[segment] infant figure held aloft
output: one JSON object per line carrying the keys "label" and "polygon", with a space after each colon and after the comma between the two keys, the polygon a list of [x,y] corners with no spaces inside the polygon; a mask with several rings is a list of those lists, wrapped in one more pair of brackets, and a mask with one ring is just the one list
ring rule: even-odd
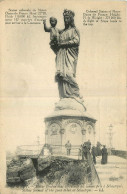
{"label": "infant figure held aloft", "polygon": [[51,18],[49,19],[51,27],[47,27],[46,22],[46,20],[43,20],[44,28],[45,32],[50,32],[50,43],[49,43],[51,47],[51,48],[56,54],[57,50],[56,48],[59,42],[59,31],[56,27],[57,21],[57,19],[53,17],[49,17]]}

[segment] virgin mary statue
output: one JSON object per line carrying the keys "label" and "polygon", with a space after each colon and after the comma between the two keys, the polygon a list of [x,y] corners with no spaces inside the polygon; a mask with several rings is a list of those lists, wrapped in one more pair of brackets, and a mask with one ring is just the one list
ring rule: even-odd
{"label": "virgin mary statue", "polygon": [[58,86],[59,94],[60,99],[65,98],[71,98],[75,99],[82,104],[82,100],[79,93],[79,89],[78,85],[76,81],[76,69],[78,57],[80,40],[80,35],[78,31],[75,26],[74,21],[74,17],[75,13],[70,10],[64,10],[63,14],[64,18],[64,20],[65,28],[60,32],[58,44],[56,45],[57,49],[56,56],[56,70],[55,81],[58,82]]}

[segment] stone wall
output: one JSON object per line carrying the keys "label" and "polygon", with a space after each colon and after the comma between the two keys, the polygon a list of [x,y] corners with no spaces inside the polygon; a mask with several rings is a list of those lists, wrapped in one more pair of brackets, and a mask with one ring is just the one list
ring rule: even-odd
{"label": "stone wall", "polygon": [[127,151],[117,150],[111,150],[111,153],[114,155],[127,159]]}

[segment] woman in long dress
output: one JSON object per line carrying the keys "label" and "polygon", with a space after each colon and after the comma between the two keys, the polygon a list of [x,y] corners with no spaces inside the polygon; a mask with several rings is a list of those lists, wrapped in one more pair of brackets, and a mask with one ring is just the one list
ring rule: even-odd
{"label": "woman in long dress", "polygon": [[107,164],[107,160],[108,154],[106,146],[104,145],[102,149],[102,157],[101,164]]}

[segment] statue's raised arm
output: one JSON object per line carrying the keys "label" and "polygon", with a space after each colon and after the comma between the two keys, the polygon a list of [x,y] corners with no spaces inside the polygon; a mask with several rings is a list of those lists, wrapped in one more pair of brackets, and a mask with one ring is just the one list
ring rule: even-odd
{"label": "statue's raised arm", "polygon": [[56,27],[57,23],[57,19],[54,17],[50,17],[49,21],[51,26],[49,27],[47,27],[46,22],[46,20],[43,21],[44,27],[44,31],[46,32],[50,32],[50,43],[49,43],[51,48],[55,53],[56,55],[58,47],[59,37],[60,29],[59,31]]}

